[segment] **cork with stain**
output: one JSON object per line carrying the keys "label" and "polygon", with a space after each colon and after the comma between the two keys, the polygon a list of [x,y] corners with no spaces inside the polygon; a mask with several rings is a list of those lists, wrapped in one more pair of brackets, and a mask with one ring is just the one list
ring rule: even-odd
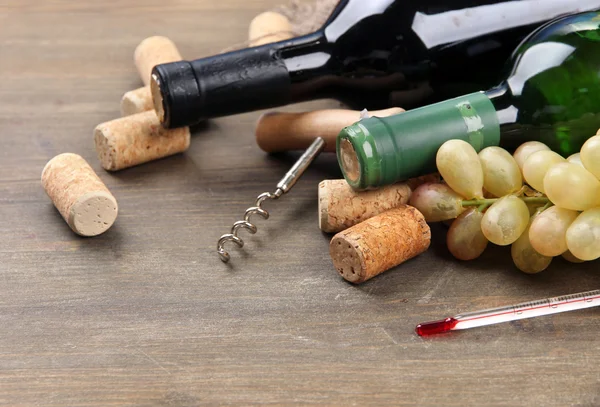
{"label": "cork with stain", "polygon": [[422,253],[429,248],[431,237],[431,231],[422,214],[416,208],[406,205],[401,205],[400,207],[389,210],[369,219],[335,235],[330,243],[330,254],[335,268],[343,278],[350,282],[358,284],[368,280]]}
{"label": "cork with stain", "polygon": [[146,112],[124,117],[100,124],[94,130],[95,145],[99,159],[103,168],[109,171],[115,171],[186,151],[190,144],[190,132],[188,127],[172,129],[166,129],[161,126],[154,109]]}
{"label": "cork with stain", "polygon": [[76,233],[83,236],[95,236],[105,232],[112,226],[116,219],[118,212],[117,201],[102,181],[87,162],[79,154],[65,153],[55,157],[48,162],[42,172],[41,181],[43,188],[71,229]]}

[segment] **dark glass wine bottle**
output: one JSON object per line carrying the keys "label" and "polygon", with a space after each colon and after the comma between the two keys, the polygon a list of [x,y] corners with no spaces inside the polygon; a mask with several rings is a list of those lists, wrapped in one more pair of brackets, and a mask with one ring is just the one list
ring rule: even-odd
{"label": "dark glass wine bottle", "polygon": [[536,30],[518,46],[509,63],[509,73],[500,85],[486,92],[477,92],[386,118],[372,117],[361,121],[342,130],[337,139],[338,160],[347,181],[355,189],[372,188],[436,171],[435,161],[438,148],[449,139],[461,139],[467,141],[478,151],[488,146],[499,145],[510,150],[524,142],[534,140],[542,142],[563,156],[578,152],[583,143],[600,129],[600,12],[589,12],[559,18]]}
{"label": "dark glass wine bottle", "polygon": [[222,116],[319,98],[336,98],[355,108],[379,109],[390,106],[398,106],[408,109],[480,89],[486,89],[499,81],[501,67],[519,42],[535,28],[556,16],[600,8],[599,0],[342,0],[323,27],[315,33],[276,43],[196,60],[157,65],[154,69],[151,82],[155,108],[164,126],[170,128],[194,124],[206,118]]}

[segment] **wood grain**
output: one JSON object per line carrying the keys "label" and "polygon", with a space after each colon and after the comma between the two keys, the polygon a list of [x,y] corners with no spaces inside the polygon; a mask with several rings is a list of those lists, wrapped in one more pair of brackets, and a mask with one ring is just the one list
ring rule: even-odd
{"label": "wood grain", "polygon": [[[278,0],[78,1],[7,0],[0,5],[0,235],[0,404],[12,406],[171,406],[272,404],[276,405],[531,406],[600,406],[600,319],[595,309],[478,329],[430,339],[421,339],[413,333],[415,324],[459,312],[599,288],[598,263],[574,265],[557,258],[547,272],[533,276],[521,274],[512,267],[507,248],[491,248],[477,261],[463,264],[452,259],[444,246],[445,227],[433,226],[433,245],[426,253],[360,286],[350,285],[337,275],[328,256],[328,236],[318,231],[317,186],[322,179],[341,177],[333,156],[322,156],[288,195],[268,205],[272,218],[259,222],[258,234],[247,237],[244,250],[233,249],[231,266],[222,265],[215,252],[216,242],[262,191],[271,190],[299,154],[265,155],[254,143],[253,126],[261,111],[215,120],[195,130],[187,153],[111,174],[102,170],[94,152],[92,132],[96,124],[119,117],[119,99],[124,92],[142,86],[133,63],[133,49],[144,37],[161,34],[173,39],[185,56],[206,55],[245,40],[249,21],[258,13],[275,5]],[[87,239],[73,235],[40,187],[41,169],[52,156],[73,151],[88,160],[117,198],[121,214],[107,234]],[[291,111],[339,105],[326,101],[285,109]]]}

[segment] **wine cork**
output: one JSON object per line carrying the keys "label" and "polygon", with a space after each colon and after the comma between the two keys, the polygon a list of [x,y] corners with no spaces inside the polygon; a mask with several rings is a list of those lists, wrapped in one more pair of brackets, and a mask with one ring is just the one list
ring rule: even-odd
{"label": "wine cork", "polygon": [[97,153],[103,168],[109,171],[116,171],[143,163],[183,152],[188,149],[190,142],[190,132],[188,127],[172,129],[166,129],[161,126],[154,109],[146,112],[124,117],[100,124],[94,129],[94,136]]}
{"label": "wine cork", "polygon": [[409,200],[412,192],[410,187],[405,183],[389,185],[379,189],[362,192],[356,192],[349,186],[345,179],[325,180],[319,184],[318,195],[319,227],[325,233],[335,233],[346,229],[390,209],[406,204]]}
{"label": "wine cork", "polygon": [[319,228],[325,233],[336,233],[346,229],[388,210],[408,203],[414,189],[423,183],[440,181],[440,176],[436,173],[410,179],[403,183],[392,184],[375,190],[361,191],[356,191],[351,188],[345,179],[325,180],[319,184],[318,195]]}
{"label": "wine cork", "polygon": [[41,182],[44,189],[71,229],[76,233],[82,236],[96,236],[108,230],[115,221],[118,213],[117,201],[87,162],[79,154],[65,153],[55,157],[48,162],[42,171]]}
{"label": "wine cork", "polygon": [[[360,120],[362,112],[342,109],[326,109],[316,111],[300,113],[293,113],[271,112],[263,114],[257,121],[255,132],[257,144],[264,151],[269,153],[293,150],[304,150],[318,137],[323,138],[327,144],[324,151],[335,152],[337,136],[342,129]],[[369,116],[385,117],[404,112],[401,108],[396,107],[383,110],[368,112]]]}
{"label": "wine cork", "polygon": [[174,43],[169,38],[156,36],[147,38],[140,43],[134,52],[134,61],[142,80],[146,86],[130,91],[124,94],[121,101],[121,112],[122,116],[130,115],[146,111],[153,109],[153,101],[149,84],[150,80],[151,71],[154,66],[159,64],[177,61],[181,60],[182,58]]}
{"label": "wine cork", "polygon": [[179,61],[183,59],[174,43],[168,38],[161,36],[153,36],[145,39],[137,46],[134,52],[134,61],[144,85],[150,85],[150,80],[151,72],[154,66],[160,64]]}
{"label": "wine cork", "polygon": [[431,234],[430,229],[421,213],[416,209],[406,204],[382,213],[335,235],[330,244],[330,253],[334,266],[343,278],[353,283],[361,283],[424,252],[430,245]]}
{"label": "wine cork", "polygon": [[253,47],[275,42],[282,41],[293,37],[294,35],[292,25],[287,17],[279,13],[270,11],[257,15],[250,23],[248,36],[249,40],[249,46]]}
{"label": "wine cork", "polygon": [[121,101],[121,114],[123,117],[147,111],[153,109],[153,101],[150,86],[146,86],[130,91],[124,94]]}

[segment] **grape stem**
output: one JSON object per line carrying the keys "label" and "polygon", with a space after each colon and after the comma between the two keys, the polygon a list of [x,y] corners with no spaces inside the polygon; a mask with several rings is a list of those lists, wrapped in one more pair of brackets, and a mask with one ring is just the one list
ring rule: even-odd
{"label": "grape stem", "polygon": [[523,185],[520,190],[515,193],[515,195],[519,197],[523,195],[527,189],[527,186],[525,185]]}
{"label": "grape stem", "polygon": [[[492,198],[490,199],[480,199],[466,200],[462,201],[462,207],[474,206],[491,205],[501,198]],[[520,197],[518,198],[527,203],[546,204],[550,202],[547,197]]]}
{"label": "grape stem", "polygon": [[486,203],[483,204],[477,207],[477,211],[480,212],[482,212],[490,206],[492,204]]}

